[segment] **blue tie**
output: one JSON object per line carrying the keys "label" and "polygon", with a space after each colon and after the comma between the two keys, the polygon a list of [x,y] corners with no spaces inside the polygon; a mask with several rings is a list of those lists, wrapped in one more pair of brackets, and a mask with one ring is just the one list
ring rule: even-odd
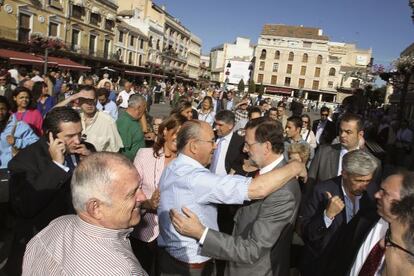
{"label": "blue tie", "polygon": [[216,173],[216,171],[218,164],[220,154],[221,150],[221,145],[224,140],[224,138],[220,138],[217,144],[217,147],[215,151],[214,150],[212,165],[210,169],[211,172]]}

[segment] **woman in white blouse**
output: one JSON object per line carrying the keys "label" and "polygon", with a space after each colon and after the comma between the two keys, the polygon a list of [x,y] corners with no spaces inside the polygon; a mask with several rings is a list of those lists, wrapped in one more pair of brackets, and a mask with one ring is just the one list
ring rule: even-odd
{"label": "woman in white blouse", "polygon": [[150,275],[155,275],[151,272],[156,266],[156,253],[157,244],[156,240],[159,234],[157,210],[159,201],[159,192],[158,188],[159,180],[164,169],[170,162],[176,158],[177,154],[177,148],[176,141],[177,133],[181,126],[187,119],[183,116],[179,114],[172,114],[159,125],[156,139],[152,148],[142,148],[138,151],[134,161],[134,164],[137,169],[141,179],[142,189],[148,200],[143,203],[141,207],[148,212],[141,218],[140,224],[135,227],[131,235],[132,236],[131,243],[134,252],[143,267]]}
{"label": "woman in white blouse", "polygon": [[215,113],[213,110],[213,102],[211,97],[209,96],[205,96],[201,104],[201,109],[198,110],[198,118],[200,121],[204,121],[208,123],[212,126],[214,122],[215,118]]}
{"label": "woman in white blouse", "polygon": [[301,117],[302,121],[302,125],[301,134],[303,140],[309,143],[309,144],[314,150],[317,146],[316,139],[315,135],[311,129],[311,120],[309,116],[310,115],[304,114]]}

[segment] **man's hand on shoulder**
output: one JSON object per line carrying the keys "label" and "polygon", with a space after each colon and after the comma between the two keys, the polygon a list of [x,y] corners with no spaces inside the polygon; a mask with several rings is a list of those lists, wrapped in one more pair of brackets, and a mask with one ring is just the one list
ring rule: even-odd
{"label": "man's hand on shoulder", "polygon": [[189,209],[183,206],[182,211],[184,215],[181,215],[176,209],[171,209],[169,213],[172,223],[177,232],[185,236],[191,237],[200,240],[202,236],[205,229],[205,226],[202,225],[198,218],[196,214]]}

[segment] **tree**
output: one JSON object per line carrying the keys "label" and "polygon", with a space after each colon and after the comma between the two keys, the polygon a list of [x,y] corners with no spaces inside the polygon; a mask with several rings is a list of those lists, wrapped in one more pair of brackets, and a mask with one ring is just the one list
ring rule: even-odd
{"label": "tree", "polygon": [[256,85],[253,80],[250,80],[248,86],[248,93],[251,94],[256,92]]}
{"label": "tree", "polygon": [[257,87],[257,91],[259,95],[263,95],[264,93],[264,87],[262,83]]}
{"label": "tree", "polygon": [[244,81],[242,78],[238,84],[238,89],[239,93],[244,93],[245,87]]}

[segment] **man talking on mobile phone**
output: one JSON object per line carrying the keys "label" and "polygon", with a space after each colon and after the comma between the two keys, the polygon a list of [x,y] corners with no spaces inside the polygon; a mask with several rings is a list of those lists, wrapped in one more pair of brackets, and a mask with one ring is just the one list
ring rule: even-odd
{"label": "man talking on mobile phone", "polygon": [[88,156],[94,149],[93,145],[83,142],[81,121],[78,113],[70,107],[56,107],[47,114],[43,123],[43,129],[45,136],[40,138],[39,141],[19,152],[9,163],[10,177],[10,197],[11,209],[15,218],[14,238],[11,251],[6,266],[6,271],[11,275],[21,275],[22,260],[27,242],[54,219],[62,215],[75,213],[71,201],[70,182],[73,171],[82,157]]}

